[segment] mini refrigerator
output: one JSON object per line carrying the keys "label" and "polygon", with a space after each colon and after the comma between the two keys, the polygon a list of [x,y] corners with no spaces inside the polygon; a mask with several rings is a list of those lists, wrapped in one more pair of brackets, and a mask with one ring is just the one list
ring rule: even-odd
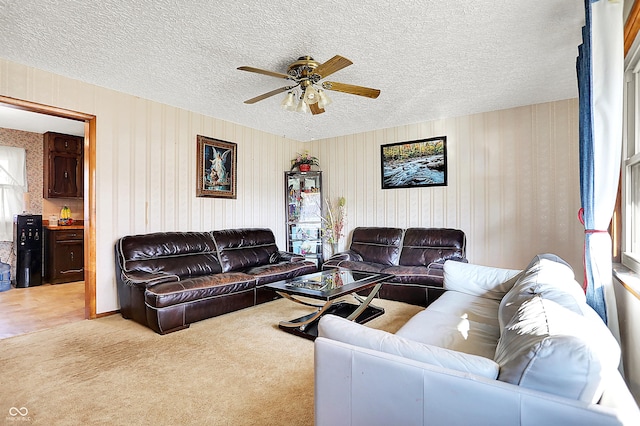
{"label": "mini refrigerator", "polygon": [[14,242],[16,257],[16,263],[15,284],[16,288],[21,288],[42,285],[42,250],[43,246],[42,219],[41,215],[22,214],[14,216]]}

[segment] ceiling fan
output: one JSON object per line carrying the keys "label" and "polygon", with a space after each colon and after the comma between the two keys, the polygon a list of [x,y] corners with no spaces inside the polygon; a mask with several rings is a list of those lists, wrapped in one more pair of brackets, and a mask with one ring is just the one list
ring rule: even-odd
{"label": "ceiling fan", "polygon": [[[379,96],[380,90],[366,87],[330,81],[321,81],[330,75],[352,64],[349,59],[337,55],[323,63],[316,62],[311,56],[303,56],[289,65],[286,73],[275,72],[248,66],[241,66],[236,69],[289,80],[292,84],[271,91],[245,101],[246,104],[252,104],[283,92],[288,92],[281,104],[282,108],[291,111],[305,112],[310,111],[314,115],[325,112],[324,107],[332,102],[323,90],[342,92],[375,99]],[[322,88],[315,87],[320,84]]]}

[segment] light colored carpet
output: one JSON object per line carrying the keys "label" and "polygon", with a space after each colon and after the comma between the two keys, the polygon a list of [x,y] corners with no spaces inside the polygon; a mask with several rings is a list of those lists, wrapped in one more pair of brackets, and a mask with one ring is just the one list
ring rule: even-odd
{"label": "light colored carpet", "polygon": [[[0,340],[0,423],[58,425],[134,425],[195,424],[220,425],[313,425],[313,342],[280,330],[277,326],[278,321],[292,319],[310,312],[308,308],[281,299],[193,324],[189,329],[162,336],[119,315],[88,321],[82,321],[24,335]],[[421,308],[397,302],[376,299],[375,304],[385,308],[385,314],[369,322],[368,326],[394,332]]]}

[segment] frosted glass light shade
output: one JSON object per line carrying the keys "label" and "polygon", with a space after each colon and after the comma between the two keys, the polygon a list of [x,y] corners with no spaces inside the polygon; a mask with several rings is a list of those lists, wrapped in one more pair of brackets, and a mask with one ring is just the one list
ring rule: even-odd
{"label": "frosted glass light shade", "polygon": [[324,109],[324,108],[332,103],[332,101],[330,97],[326,94],[324,90],[318,90],[318,100],[319,98],[318,105],[319,107]]}
{"label": "frosted glass light shade", "polygon": [[295,98],[293,92],[288,92],[281,104],[281,108],[285,110],[290,110],[295,109]]}
{"label": "frosted glass light shade", "polygon": [[317,90],[311,85],[310,85],[305,89],[304,102],[309,105],[319,102],[319,95]]}
{"label": "frosted glass light shade", "polygon": [[303,101],[305,100],[300,100],[300,101],[296,110],[296,111],[301,113],[305,113],[309,112],[309,108],[306,102]]}

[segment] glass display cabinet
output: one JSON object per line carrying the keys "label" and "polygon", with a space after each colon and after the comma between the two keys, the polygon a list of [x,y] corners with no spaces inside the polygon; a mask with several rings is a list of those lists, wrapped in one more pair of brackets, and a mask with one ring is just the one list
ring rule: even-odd
{"label": "glass display cabinet", "polygon": [[302,172],[290,171],[285,173],[285,189],[287,232],[287,251],[303,255],[309,260],[314,261],[319,268],[322,264],[323,258],[322,229],[323,205],[322,186],[322,171],[316,171]]}

